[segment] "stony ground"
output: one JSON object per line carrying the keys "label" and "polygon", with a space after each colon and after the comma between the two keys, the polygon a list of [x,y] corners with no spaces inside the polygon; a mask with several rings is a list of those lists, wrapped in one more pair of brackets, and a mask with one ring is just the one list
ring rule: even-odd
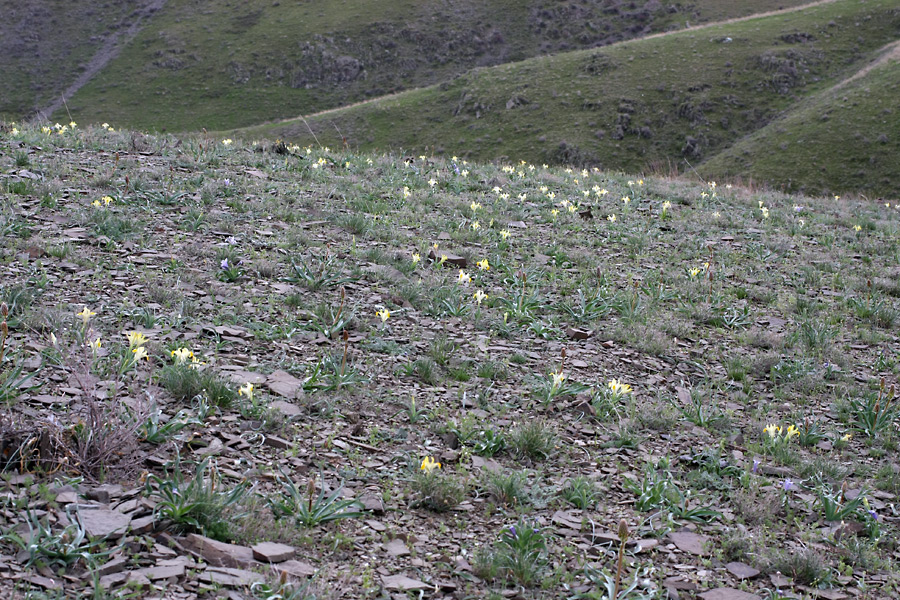
{"label": "stony ground", "polygon": [[22,597],[424,598],[896,598],[897,440],[896,382],[899,212],[892,199],[801,198],[726,185],[529,165],[475,165],[444,157],[358,155],[345,150],[144,135],[101,127],[0,126],[0,299],[6,306],[0,374],[2,482],[0,586]]}

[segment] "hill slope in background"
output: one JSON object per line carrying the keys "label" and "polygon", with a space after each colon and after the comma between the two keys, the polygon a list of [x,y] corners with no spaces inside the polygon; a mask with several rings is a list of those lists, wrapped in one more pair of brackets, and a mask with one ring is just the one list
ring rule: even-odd
{"label": "hill slope in background", "polygon": [[107,40],[115,38],[129,27],[153,1],[104,0],[99,2],[39,0],[20,1],[0,0],[0,57],[0,82],[0,115],[20,117],[30,114],[56,100],[64,90],[76,80]]}
{"label": "hill slope in background", "polygon": [[757,180],[782,182],[787,190],[809,193],[831,193],[852,190],[860,193],[900,197],[900,182],[897,177],[897,158],[900,154],[900,119],[897,100],[900,96],[900,55],[897,44],[892,44],[879,64],[859,77],[817,94],[799,107],[714,157],[700,168],[700,172],[710,177],[735,177],[750,172]]}
{"label": "hill slope in background", "polygon": [[78,121],[108,121],[139,128],[181,130],[237,127],[319,111],[402,90],[439,83],[475,67],[499,64],[544,54],[596,46],[707,21],[800,4],[798,0],[756,0],[752,2],[676,2],[652,0],[648,2],[549,0],[502,0],[425,3],[412,0],[350,0],[340,3],[274,3],[269,0],[202,2],[170,0],[127,49],[69,101],[69,108]]}
{"label": "hill slope in background", "polygon": [[[553,163],[589,164],[635,172],[700,164],[770,122],[803,98],[833,86],[870,62],[881,48],[900,37],[900,8],[891,0],[860,2],[848,0],[819,5],[794,12],[622,43],[605,48],[572,52],[473,71],[448,82],[312,117],[245,130],[241,135],[282,137],[302,144],[315,143],[306,122],[321,144],[349,143],[364,149],[404,148],[417,152],[450,152],[477,159],[504,158]],[[842,180],[838,174],[833,185],[849,190],[856,180]]]}

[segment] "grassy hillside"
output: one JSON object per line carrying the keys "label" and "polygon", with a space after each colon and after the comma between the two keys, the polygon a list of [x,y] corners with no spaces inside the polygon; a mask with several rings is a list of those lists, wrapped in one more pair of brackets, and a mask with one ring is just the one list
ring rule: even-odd
{"label": "grassy hillside", "polygon": [[249,1],[199,2],[191,0],[171,0],[125,51],[70,101],[71,112],[80,123],[108,121],[148,129],[188,130],[233,128],[313,112],[405,89],[439,83],[475,67],[520,60],[537,55],[596,46],[715,18],[742,15],[750,11],[793,5],[798,1],[715,2],[711,1],[630,3],[619,0],[564,0],[425,2],[410,0],[348,0],[338,3]]}
{"label": "grassy hillside", "polygon": [[149,3],[120,0],[104,0],[100,2],[48,0],[0,0],[0,82],[0,117],[20,118],[53,101],[72,83],[106,38],[126,28],[140,7]]}
{"label": "grassy hillside", "polygon": [[[671,178],[629,176],[518,163],[504,165],[218,141],[207,136],[161,137],[89,127],[52,131],[0,123],[0,552],[11,574],[5,585],[33,598],[240,596],[246,598],[383,598],[421,589],[426,597],[602,600],[617,580],[653,599],[687,595],[748,600],[779,597],[897,599],[900,408],[895,397],[900,357],[900,208],[863,200],[805,197]],[[217,550],[209,537],[237,545]]]}
{"label": "grassy hillside", "polygon": [[[404,148],[417,153],[453,153],[477,159],[507,158],[543,162],[598,165],[635,172],[651,169],[685,168],[685,161],[697,165],[766,124],[803,97],[828,88],[865,65],[882,46],[900,37],[900,9],[891,0],[842,0],[795,12],[623,43],[610,47],[537,58],[514,64],[475,70],[446,83],[307,118],[308,123],[322,144],[339,145],[344,137],[354,148]],[[304,144],[314,142],[305,123],[298,120],[249,129],[241,135],[279,137]],[[853,181],[841,183],[846,190]]]}
{"label": "grassy hillside", "polygon": [[760,181],[779,182],[785,189],[820,194],[841,193],[849,190],[874,197],[884,195],[890,198],[900,198],[900,179],[897,168],[897,159],[900,154],[900,107],[900,56],[896,44],[885,50],[888,55],[871,70],[844,84],[819,93],[764,128],[733,145],[700,167],[699,171],[707,177],[752,177]]}

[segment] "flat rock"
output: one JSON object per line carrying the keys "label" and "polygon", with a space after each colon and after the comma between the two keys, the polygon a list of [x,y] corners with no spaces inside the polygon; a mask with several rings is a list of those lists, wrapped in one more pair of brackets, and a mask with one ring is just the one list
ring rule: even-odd
{"label": "flat rock", "polygon": [[392,556],[399,557],[408,555],[411,553],[406,544],[400,539],[393,539],[385,545],[386,551]]}
{"label": "flat rock", "polygon": [[316,572],[316,568],[312,565],[308,563],[296,560],[288,560],[273,566],[273,569],[291,576],[299,578],[312,577]]}
{"label": "flat rock", "polygon": [[704,600],[761,600],[761,597],[755,594],[750,593],[726,587],[722,587],[704,592],[697,595]]}
{"label": "flat rock", "polygon": [[411,590],[419,590],[430,589],[431,586],[421,581],[410,578],[403,575],[382,576],[383,585],[385,589],[406,591]]}
{"label": "flat rock", "polygon": [[384,503],[380,495],[372,494],[366,494],[359,498],[359,499],[366,511],[368,511],[374,514],[383,514],[385,511]]}
{"label": "flat rock", "polygon": [[137,571],[152,581],[161,580],[176,580],[184,576],[185,572],[185,568],[184,564],[173,564],[175,565],[154,566],[141,569]]}
{"label": "flat rock", "polygon": [[302,410],[299,406],[283,400],[278,400],[270,403],[269,407],[280,412],[287,417],[293,417],[302,415]]}
{"label": "flat rock", "polygon": [[293,399],[298,397],[302,392],[302,388],[303,382],[299,379],[286,372],[281,370],[277,370],[270,375],[266,381],[266,385],[273,393],[288,399]]}
{"label": "flat rock", "polygon": [[254,559],[253,550],[248,547],[225,543],[197,534],[192,533],[185,537],[181,544],[201,555],[209,564],[218,567],[243,568],[258,564]]}
{"label": "flat rock", "polygon": [[296,551],[294,547],[284,544],[272,542],[263,542],[252,546],[253,557],[258,561],[270,563],[281,563],[294,557]]}
{"label": "flat rock", "polygon": [[672,532],[668,534],[669,540],[680,550],[689,554],[700,555],[707,554],[703,547],[707,541],[706,537],[692,532],[682,531],[680,532]]}
{"label": "flat rock", "polygon": [[467,268],[467,258],[447,252],[439,252],[433,249],[428,254],[429,259],[435,262],[438,262],[445,257],[444,264],[450,266],[455,266],[461,269]]}
{"label": "flat rock", "polygon": [[475,468],[479,468],[491,472],[500,472],[502,468],[499,463],[491,459],[474,455],[472,458],[472,466]]}
{"label": "flat rock", "polygon": [[88,535],[92,537],[98,537],[112,539],[116,539],[122,536],[126,532],[131,521],[130,517],[114,510],[99,508],[79,508],[78,513],[78,519]]}
{"label": "flat rock", "polygon": [[264,576],[258,573],[246,570],[226,567],[209,567],[198,576],[199,580],[225,586],[232,587],[246,587],[256,582],[264,580]]}
{"label": "flat rock", "polygon": [[738,562],[730,562],[725,565],[726,569],[733,575],[739,579],[751,579],[757,577],[760,573],[760,571],[746,564]]}

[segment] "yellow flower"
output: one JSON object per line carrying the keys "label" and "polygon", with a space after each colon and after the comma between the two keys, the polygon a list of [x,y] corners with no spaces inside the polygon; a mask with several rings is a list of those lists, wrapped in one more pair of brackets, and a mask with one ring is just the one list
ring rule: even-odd
{"label": "yellow flower", "polygon": [[421,259],[421,255],[417,252],[412,254],[412,261],[413,265],[415,265],[419,263]]}
{"label": "yellow flower", "polygon": [[862,228],[861,226],[857,224],[857,225],[854,226],[854,231],[859,232],[860,232]]}
{"label": "yellow flower", "polygon": [[599,197],[605,196],[609,193],[608,190],[604,189],[595,189],[595,194]]}
{"label": "yellow flower", "polygon": [[131,331],[125,333],[129,343],[129,348],[135,348],[142,347],[146,342],[148,338],[142,333],[137,331]]}
{"label": "yellow flower", "polygon": [[693,279],[694,278],[698,275],[700,274],[701,270],[700,268],[694,267],[689,270],[690,277]]}
{"label": "yellow flower", "polygon": [[669,201],[665,201],[662,206],[663,213],[664,212],[666,212],[671,206],[671,202]]}
{"label": "yellow flower", "polygon": [[94,340],[88,342],[88,344],[94,354],[98,352],[102,346],[100,337],[98,337]]}
{"label": "yellow flower", "polygon": [[101,207],[101,203],[99,200],[95,199],[91,204],[92,206],[97,207]]}
{"label": "yellow flower", "polygon": [[377,311],[376,312],[376,316],[377,316],[381,319],[382,323],[385,323],[390,317],[390,312],[385,308],[383,308]]}
{"label": "yellow flower", "polygon": [[107,195],[108,196],[103,196],[101,199],[105,204],[107,207],[113,200],[113,198],[112,197]]}
{"label": "yellow flower", "polygon": [[48,126],[42,126],[41,128],[41,132],[46,135],[48,135],[52,132],[52,128]]}
{"label": "yellow flower", "polygon": [[246,396],[251,403],[253,401],[254,391],[254,387],[252,383],[246,382],[244,386],[240,387],[238,391],[240,396]]}
{"label": "yellow flower", "polygon": [[769,217],[769,210],[768,208],[763,206],[764,207],[760,207],[760,210],[764,219],[768,219]]}
{"label": "yellow flower", "polygon": [[11,131],[11,135],[13,136],[17,136],[19,135],[19,131],[18,129],[14,127]]}
{"label": "yellow flower", "polygon": [[481,290],[477,290],[473,295],[473,297],[476,301],[479,306],[483,300],[484,300],[489,296]]}
{"label": "yellow flower", "polygon": [[105,122],[101,124],[101,127],[104,129],[109,129],[110,126],[109,125],[107,122]]}
{"label": "yellow flower", "polygon": [[436,469],[441,469],[441,463],[437,462],[433,458],[429,456],[424,458],[419,469],[427,474],[431,473]]}
{"label": "yellow flower", "polygon": [[409,198],[411,194],[411,193],[408,187],[406,186],[404,186],[402,194],[403,194],[403,198]]}
{"label": "yellow flower", "polygon": [[841,437],[841,441],[845,442],[849,442],[852,437],[852,434],[850,433],[846,433]]}
{"label": "yellow flower", "polygon": [[233,140],[229,138],[227,138],[223,140],[222,143],[224,146],[230,146],[233,142]]}
{"label": "yellow flower", "polygon": [[440,258],[438,262],[439,265],[443,265],[447,260],[448,258],[446,254],[441,254]]}
{"label": "yellow flower", "polygon": [[553,389],[558,389],[564,382],[567,376],[561,371],[556,372],[551,372],[552,386]]}
{"label": "yellow flower", "polygon": [[632,387],[628,384],[621,383],[616,379],[611,379],[607,385],[608,387],[614,395],[618,396],[622,396],[632,392]]}
{"label": "yellow flower", "polygon": [[764,432],[771,438],[769,439],[774,439],[780,436],[782,428],[774,424],[769,424],[764,428]]}
{"label": "yellow flower", "polygon": [[463,178],[467,178],[469,172],[467,169],[463,169],[460,174]]}
{"label": "yellow flower", "polygon": [[186,348],[183,347],[176,350],[171,351],[171,355],[174,359],[176,365],[181,365],[185,364],[189,360],[195,361],[193,352]]}
{"label": "yellow flower", "polygon": [[507,240],[511,234],[510,231],[506,230],[501,230],[500,233],[501,237],[505,240]]}
{"label": "yellow flower", "polygon": [[554,208],[554,209],[551,210],[551,214],[554,218],[559,214],[559,210]]}
{"label": "yellow flower", "polygon": [[482,208],[481,204],[473,200],[470,205],[470,209],[471,209],[473,213]]}
{"label": "yellow flower", "polygon": [[437,182],[434,178],[430,178],[428,182],[429,186],[433,188],[436,184]]}
{"label": "yellow flower", "polygon": [[459,283],[464,285],[468,285],[471,281],[471,276],[467,274],[464,270],[460,269],[459,271],[458,278]]}
{"label": "yellow flower", "polygon": [[84,325],[87,325],[91,317],[97,314],[86,307],[88,306],[84,306],[83,310],[75,315],[82,318]]}
{"label": "yellow flower", "polygon": [[149,355],[147,351],[142,345],[131,350],[133,354],[133,362],[136,363],[141,359],[145,359],[149,360]]}
{"label": "yellow flower", "polygon": [[789,425],[786,432],[785,437],[786,440],[790,440],[793,436],[799,435],[799,430],[793,425]]}
{"label": "yellow flower", "polygon": [[73,121],[70,121],[69,126],[71,129],[75,129],[77,124]]}
{"label": "yellow flower", "polygon": [[610,214],[607,218],[607,220],[611,222],[615,222],[616,220],[616,215],[614,214]]}
{"label": "yellow flower", "polygon": [[477,262],[477,265],[480,270],[487,270],[491,269],[489,264],[488,259],[485,258],[480,261]]}
{"label": "yellow flower", "polygon": [[474,221],[471,225],[471,229],[474,230],[476,230],[480,228],[480,224],[478,221]]}

